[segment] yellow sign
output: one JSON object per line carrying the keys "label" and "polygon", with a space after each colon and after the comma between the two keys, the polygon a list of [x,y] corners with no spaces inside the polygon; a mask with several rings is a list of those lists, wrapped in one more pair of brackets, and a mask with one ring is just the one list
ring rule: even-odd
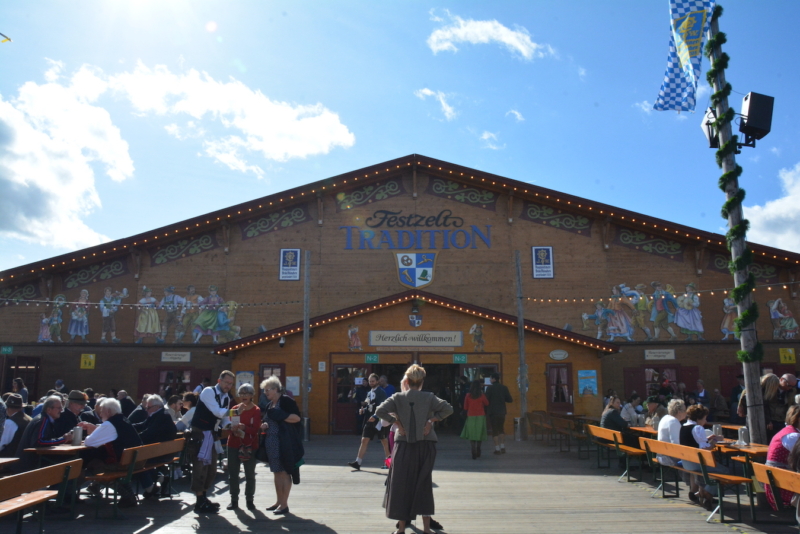
{"label": "yellow sign", "polygon": [[95,354],[81,354],[81,358],[80,369],[95,369]]}
{"label": "yellow sign", "polygon": [[795,349],[793,348],[780,348],[779,350],[780,356],[780,360],[781,364],[795,364],[796,360]]}

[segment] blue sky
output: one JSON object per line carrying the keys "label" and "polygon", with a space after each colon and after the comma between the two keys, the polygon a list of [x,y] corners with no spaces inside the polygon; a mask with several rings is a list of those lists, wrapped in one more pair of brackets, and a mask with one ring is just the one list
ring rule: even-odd
{"label": "blue sky", "polygon": [[[719,211],[724,198],[716,186],[719,173],[699,126],[710,93],[703,79],[697,114],[651,111],[663,78],[669,37],[668,1],[574,1],[474,2],[293,2],[164,0],[2,3],[0,31],[14,39],[0,48],[0,270],[186,219],[203,213],[411,153],[418,153],[714,232],[725,232]],[[776,97],[771,134],[739,155],[752,241],[800,252],[800,135],[795,104],[800,75],[795,66],[800,40],[795,36],[800,2],[729,0],[720,24],[730,39],[723,49],[732,57],[727,76],[735,91],[730,102],[739,111],[743,94],[752,91]]]}

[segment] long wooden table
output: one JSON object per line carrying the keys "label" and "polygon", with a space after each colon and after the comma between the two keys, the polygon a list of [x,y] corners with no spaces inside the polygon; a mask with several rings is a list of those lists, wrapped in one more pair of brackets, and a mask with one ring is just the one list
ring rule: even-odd
{"label": "long wooden table", "polygon": [[630,426],[630,430],[644,434],[650,436],[657,436],[658,431],[649,426]]}
{"label": "long wooden table", "polygon": [[59,445],[43,447],[27,448],[23,452],[38,454],[38,464],[41,468],[41,461],[43,456],[63,456],[78,457],[81,451],[85,451],[91,448],[85,445],[60,444]]}

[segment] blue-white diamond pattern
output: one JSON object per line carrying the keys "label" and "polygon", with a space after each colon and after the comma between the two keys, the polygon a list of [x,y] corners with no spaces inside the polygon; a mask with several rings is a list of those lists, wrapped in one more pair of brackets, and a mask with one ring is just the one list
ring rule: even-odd
{"label": "blue-white diamond pattern", "polygon": [[[701,73],[702,53],[691,58],[691,69],[682,69],[678,56],[678,52],[672,25],[670,25],[670,38],[668,60],[665,78],[654,106],[654,110],[694,111],[696,106],[696,93],[698,80]],[[704,38],[710,25],[710,18],[715,4],[714,0],[670,0],[671,20],[680,19],[691,13],[706,10],[705,26],[701,30]],[[702,52],[703,41],[699,46]]]}

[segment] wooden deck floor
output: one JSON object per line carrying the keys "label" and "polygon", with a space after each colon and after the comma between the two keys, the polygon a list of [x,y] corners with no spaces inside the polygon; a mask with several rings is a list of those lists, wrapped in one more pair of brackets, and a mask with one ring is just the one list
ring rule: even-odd
{"label": "wooden deck floor", "polygon": [[[436,468],[434,475],[437,518],[444,526],[447,533],[635,533],[639,534],[670,533],[797,533],[791,526],[705,523],[708,512],[688,502],[683,491],[681,499],[650,498],[653,487],[646,483],[618,483],[619,469],[595,470],[595,460],[577,460],[577,452],[562,453],[537,441],[509,442],[507,455],[493,455],[488,442],[484,443],[484,456],[478,460],[471,460],[468,443],[453,436],[443,436],[439,444]],[[94,519],[94,508],[87,501],[78,505],[80,517],[74,521],[47,519],[46,533],[105,534],[109,532],[147,534],[155,533],[188,534],[197,532],[388,533],[393,531],[393,522],[387,519],[381,507],[386,471],[379,469],[382,458],[380,443],[371,444],[363,469],[357,473],[344,464],[354,459],[358,444],[358,436],[315,436],[306,446],[307,465],[303,467],[301,484],[293,488],[290,500],[291,515],[277,518],[263,509],[274,501],[273,479],[266,466],[259,465],[257,472],[256,512],[224,510],[228,500],[226,478],[220,473],[213,498],[224,507],[218,516],[199,518],[192,511],[193,498],[188,492],[188,484],[182,480],[175,486],[182,494],[157,503],[145,502],[134,509],[125,510],[126,520]],[[13,522],[0,522],[0,532],[13,532]],[[35,532],[36,524],[26,524],[26,532]],[[110,509],[105,506],[100,512],[108,517]],[[422,531],[421,521],[418,529],[407,529],[408,533]]]}

